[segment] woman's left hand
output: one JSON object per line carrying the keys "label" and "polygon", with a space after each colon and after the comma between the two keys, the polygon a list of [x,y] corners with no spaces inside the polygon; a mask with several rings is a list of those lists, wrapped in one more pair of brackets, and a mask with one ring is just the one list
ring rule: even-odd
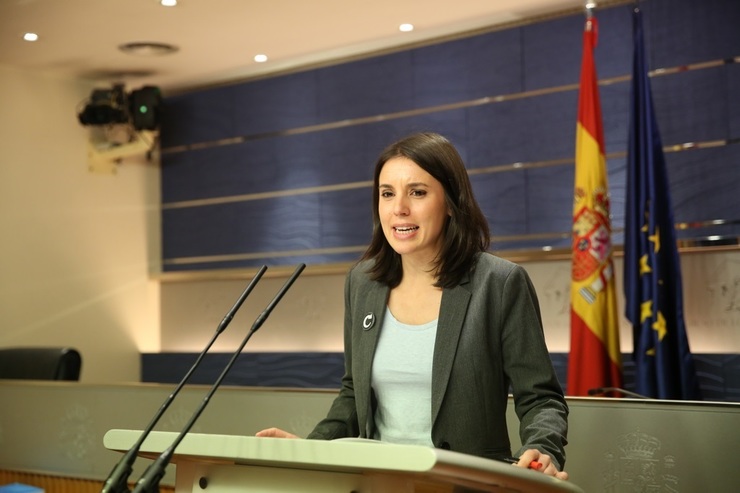
{"label": "woman's left hand", "polygon": [[568,479],[568,473],[557,469],[550,456],[535,449],[528,449],[519,457],[519,461],[516,466],[533,469],[548,475],[556,477],[559,479],[566,480]]}

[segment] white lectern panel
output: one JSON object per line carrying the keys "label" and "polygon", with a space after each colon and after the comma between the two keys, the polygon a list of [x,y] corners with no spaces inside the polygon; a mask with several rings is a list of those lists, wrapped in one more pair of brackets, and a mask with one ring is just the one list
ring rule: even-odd
{"label": "white lectern panel", "polygon": [[[471,492],[559,492],[582,493],[581,489],[572,483],[504,463],[449,451],[420,446],[387,444],[368,440],[350,439],[330,441],[295,439],[262,438],[242,436],[198,434],[193,433],[186,436],[175,451],[173,462],[177,464],[176,492],[222,493],[239,491],[270,492],[306,492],[383,493],[394,492],[405,493],[466,491]],[[170,432],[153,432],[144,442],[140,451],[141,456],[155,457],[175,441],[177,434]],[[104,444],[110,450],[127,451],[136,441],[142,432],[133,430],[111,430],[105,435]]]}

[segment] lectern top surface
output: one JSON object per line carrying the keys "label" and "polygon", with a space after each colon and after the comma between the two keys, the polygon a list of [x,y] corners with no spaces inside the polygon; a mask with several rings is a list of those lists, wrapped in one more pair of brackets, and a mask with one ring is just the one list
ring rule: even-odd
{"label": "lectern top surface", "polygon": [[[510,487],[525,486],[521,491],[582,493],[581,489],[572,483],[504,463],[459,453],[422,446],[393,444],[361,439],[341,439],[332,441],[272,438],[260,438],[251,436],[217,435],[192,433],[187,435],[177,447],[172,462],[185,461],[222,461],[226,463],[324,471],[336,471],[360,473],[374,471],[384,471],[417,474],[433,477],[463,477],[482,484],[497,484]],[[152,432],[145,440],[140,450],[140,455],[155,457],[174,443],[179,434],[171,432]],[[104,437],[104,446],[110,450],[128,451],[139,438],[141,431],[131,430],[110,430]]]}

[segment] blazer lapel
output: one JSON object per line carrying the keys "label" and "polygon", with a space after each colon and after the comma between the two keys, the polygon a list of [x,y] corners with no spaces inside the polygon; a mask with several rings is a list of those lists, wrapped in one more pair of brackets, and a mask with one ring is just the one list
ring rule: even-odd
{"label": "blazer lapel", "polygon": [[[374,430],[372,403],[371,374],[373,359],[384,316],[389,290],[386,286],[376,283],[370,283],[362,303],[359,303],[353,315],[353,324],[362,326],[352,329],[359,339],[353,351],[353,372],[355,379],[355,396],[358,414],[358,420],[360,428],[365,431],[367,437],[371,438]],[[370,327],[366,328],[362,325],[370,313],[375,319]]]}
{"label": "blazer lapel", "polygon": [[456,355],[457,347],[471,295],[470,291],[462,285],[467,283],[467,277],[460,285],[443,291],[435,344],[432,374],[432,426],[436,420],[449,382],[451,369]]}

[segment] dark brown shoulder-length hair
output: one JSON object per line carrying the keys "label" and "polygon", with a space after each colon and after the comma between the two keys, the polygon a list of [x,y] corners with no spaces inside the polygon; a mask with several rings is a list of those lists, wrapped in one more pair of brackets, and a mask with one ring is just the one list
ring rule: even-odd
{"label": "dark brown shoulder-length hair", "polygon": [[382,231],[379,215],[379,175],[386,162],[395,157],[404,157],[414,162],[442,184],[450,214],[444,226],[442,247],[435,263],[437,281],[434,286],[446,288],[456,286],[473,267],[478,253],[487,251],[490,243],[490,235],[488,223],[473,195],[472,187],[462,159],[454,146],[444,137],[435,133],[417,133],[404,138],[388,146],[380,155],[375,166],[373,185],[373,233],[371,242],[361,260],[375,260],[369,270],[371,279],[381,282],[392,288],[399,284],[403,275],[400,255],[393,250]]}

